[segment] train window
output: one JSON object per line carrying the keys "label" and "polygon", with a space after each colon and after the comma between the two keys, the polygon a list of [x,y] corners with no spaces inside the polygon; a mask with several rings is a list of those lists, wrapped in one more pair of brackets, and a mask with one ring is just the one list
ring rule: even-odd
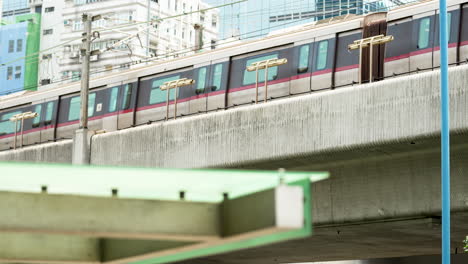
{"label": "train window", "polygon": [[212,76],[213,82],[212,80],[213,85],[212,90],[213,91],[219,90],[221,88],[222,76],[223,65],[221,63],[216,65],[215,66],[213,72],[213,78]]}
{"label": "train window", "polygon": [[[6,135],[4,134],[14,133],[15,129],[15,122],[12,122],[8,119],[15,115],[21,113],[21,111],[14,111],[16,112],[12,112],[2,115],[0,122],[0,135]],[[18,122],[18,126],[17,131],[20,131],[21,127],[21,122]]]}
{"label": "train window", "polygon": [[448,41],[450,41],[451,31],[451,27],[452,13],[449,13],[448,11],[447,16],[447,37]]}
{"label": "train window", "polygon": [[122,104],[122,110],[125,110],[129,108],[130,107],[131,97],[132,89],[132,85],[130,84],[126,84],[124,87],[123,99]]}
{"label": "train window", "polygon": [[320,42],[319,41],[318,47],[316,63],[316,69],[318,70],[322,70],[326,68],[327,64],[328,46],[328,40],[324,40]]}
{"label": "train window", "polygon": [[[254,71],[250,72],[245,69],[244,73],[243,84],[244,85],[246,85],[255,84],[256,78],[256,72]],[[278,54],[273,54],[271,55],[259,57],[253,59],[247,60],[245,67],[245,68],[255,62],[262,61],[270,59],[278,58]],[[274,79],[277,77],[278,67],[276,66],[268,69],[268,79],[269,81]],[[258,82],[264,82],[265,80],[264,74],[265,75],[264,69],[262,69],[258,71]]]}
{"label": "train window", "polygon": [[309,54],[310,46],[308,45],[304,45],[300,47],[299,52],[298,72],[298,73],[302,73],[307,71],[308,70],[309,58]]}
{"label": "train window", "polygon": [[54,106],[54,102],[48,102],[46,108],[45,124],[47,125],[51,123],[52,119]]}
{"label": "train window", "polygon": [[198,76],[196,84],[196,89],[197,93],[200,93],[204,91],[205,90],[206,78],[207,67],[201,67],[198,72]]}
{"label": "train window", "polygon": [[[70,101],[70,106],[69,110],[68,121],[78,120],[80,116],[80,96],[75,96],[77,97],[73,97]],[[95,99],[96,95],[95,93],[91,93],[90,95],[89,93],[88,104],[88,117],[92,116],[94,113]]]}
{"label": "train window", "polygon": [[40,124],[41,115],[42,105],[40,104],[38,105],[36,105],[34,111],[35,113],[36,111],[37,115],[33,120],[32,127],[35,128],[39,126]]}
{"label": "train window", "polygon": [[[150,94],[149,103],[150,104],[155,104],[159,103],[166,102],[167,95],[167,91],[162,91],[160,88],[161,84],[162,85],[166,82],[175,80],[180,79],[180,75],[175,75],[177,76],[168,77],[155,80],[152,83],[152,89]],[[175,97],[175,89],[170,89],[170,95],[169,100],[173,100]]]}
{"label": "train window", "polygon": [[70,101],[70,104],[68,118],[69,121],[79,119],[80,111],[80,98],[78,95],[77,97],[73,97]]}
{"label": "train window", "polygon": [[95,101],[96,95],[95,93],[91,93],[90,95],[89,93],[88,104],[88,117],[91,116],[93,116],[95,107]]}
{"label": "train window", "polygon": [[421,18],[419,25],[418,47],[419,49],[423,49],[428,47],[429,45],[429,40],[430,26],[430,22],[431,22],[429,17],[427,17],[422,19]]}
{"label": "train window", "polygon": [[119,87],[114,87],[110,89],[109,104],[108,111],[110,112],[114,112],[117,108],[117,102]]}

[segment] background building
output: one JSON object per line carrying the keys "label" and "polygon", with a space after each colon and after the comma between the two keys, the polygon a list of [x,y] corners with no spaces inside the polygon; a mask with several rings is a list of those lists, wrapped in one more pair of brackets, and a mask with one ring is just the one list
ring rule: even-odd
{"label": "background building", "polygon": [[[146,59],[166,59],[185,55],[193,52],[197,35],[203,43],[203,49],[211,49],[218,40],[219,20],[219,12],[215,9],[199,12],[211,6],[199,0],[23,0],[0,0],[0,38],[1,44],[0,65],[0,80],[0,95],[26,89],[34,90],[50,83],[72,81],[80,79],[81,65],[80,51],[83,26],[81,19],[82,14],[101,15],[103,19],[93,22],[93,31],[100,32],[100,37],[93,40],[91,48],[103,50],[114,45],[113,49],[91,59],[91,72],[95,75],[103,74],[128,68]],[[160,23],[148,26],[145,22],[154,19],[163,19]],[[202,26],[201,34],[197,34],[194,28],[195,24]],[[123,43],[118,42],[126,37],[130,40]],[[184,15],[191,12],[196,13]]]}
{"label": "background building", "polygon": [[38,58],[37,53],[39,51],[40,23],[41,18],[39,14],[25,14],[14,16],[14,21],[10,18],[7,23],[5,20],[0,28],[0,95],[23,90],[35,90],[37,87]]}
{"label": "background building", "polygon": [[[359,15],[372,12],[386,11],[393,7],[411,2],[415,2],[418,0],[248,0],[248,1],[230,6],[227,6],[220,9],[220,36],[223,40],[231,37],[242,39],[261,37],[272,31],[284,29],[294,26],[332,17],[350,14],[354,14]],[[231,0],[205,0],[210,4],[215,5],[226,4],[232,2]]]}
{"label": "background building", "polygon": [[[195,24],[203,24],[203,36],[204,48],[210,48],[218,39],[218,10],[212,10],[186,15],[181,14],[205,9],[211,6],[200,1],[180,0],[136,0],[132,1],[112,0],[103,1],[95,0],[75,0],[71,1],[53,0],[43,0],[43,17],[41,43],[41,50],[51,50],[41,55],[40,62],[40,79],[42,84],[46,84],[59,81],[76,80],[80,79],[81,65],[80,55],[81,41],[81,35],[83,31],[82,14],[101,15],[102,19],[93,22],[93,31],[99,31],[100,37],[94,40],[91,46],[92,51],[98,49],[103,50],[116,44],[115,48],[104,53],[91,58],[91,72],[95,75],[103,74],[128,68],[134,64],[152,57],[163,59],[185,55],[194,48],[195,40]],[[146,21],[160,18],[164,20],[147,28]],[[55,48],[57,43],[68,43],[59,49]],[[118,43],[125,38],[131,38],[128,42]],[[183,15],[176,18],[163,19],[165,18],[179,15]],[[148,13],[148,3],[150,8]]]}

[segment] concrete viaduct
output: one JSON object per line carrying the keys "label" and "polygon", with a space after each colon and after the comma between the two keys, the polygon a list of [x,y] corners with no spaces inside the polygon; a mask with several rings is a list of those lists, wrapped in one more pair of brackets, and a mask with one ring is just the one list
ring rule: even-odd
{"label": "concrete viaduct", "polygon": [[[439,73],[435,71],[396,78],[374,83],[331,90],[223,111],[154,124],[93,136],[91,143],[91,163],[95,165],[202,168],[276,169],[329,171],[332,178],[312,185],[315,235],[307,239],[235,253],[195,260],[186,263],[278,263],[390,257],[433,254],[440,254],[440,147]],[[468,65],[450,68],[450,87],[452,146],[452,251],[458,253],[462,252],[462,241],[468,233],[468,123]],[[72,141],[56,142],[0,153],[0,160],[71,163]]]}

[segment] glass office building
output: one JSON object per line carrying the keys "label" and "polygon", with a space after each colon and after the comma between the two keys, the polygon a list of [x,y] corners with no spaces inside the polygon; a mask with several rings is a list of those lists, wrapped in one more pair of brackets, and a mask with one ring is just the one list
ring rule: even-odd
{"label": "glass office building", "polygon": [[[260,37],[265,35],[272,31],[336,16],[351,14],[359,15],[367,13],[387,10],[387,6],[394,5],[388,0],[248,0],[248,1],[230,6],[220,8],[220,34],[221,38],[237,37],[241,39]],[[208,4],[215,5],[227,4],[235,0],[207,0]],[[402,4],[412,0],[401,0]]]}

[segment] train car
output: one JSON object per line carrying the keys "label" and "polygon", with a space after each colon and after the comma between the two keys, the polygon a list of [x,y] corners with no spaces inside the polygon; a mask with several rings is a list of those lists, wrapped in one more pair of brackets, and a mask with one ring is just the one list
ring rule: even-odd
{"label": "train car", "polygon": [[[222,110],[247,104],[286,97],[344,87],[362,82],[375,81],[406,74],[429,70],[438,66],[439,48],[438,35],[438,9],[433,1],[400,7],[387,13],[378,13],[365,16],[345,16],[321,21],[313,25],[307,25],[289,32],[285,32],[233,46],[200,53],[168,61],[158,62],[145,66],[91,79],[89,102],[89,129],[112,131],[154,122],[162,122],[168,119]],[[16,141],[16,146],[33,144],[70,138],[78,127],[80,98],[79,94],[80,84],[76,82],[64,85],[55,84],[35,92],[24,92],[0,97],[0,150],[14,149],[15,135],[23,133]],[[453,65],[468,62],[468,0],[449,0],[449,62]],[[381,34],[394,36],[394,41],[374,49],[371,57],[367,48],[363,50],[362,68],[359,72],[359,50],[348,50],[348,45],[356,40]],[[287,64],[269,68],[267,75],[264,69],[258,71],[258,80],[255,73],[246,69],[252,63],[275,58],[288,60]],[[181,78],[188,78],[196,80],[193,85],[167,91],[160,90],[162,83]],[[39,113],[36,118],[25,120],[23,125],[8,121],[12,116],[27,111]],[[264,85],[266,77],[269,91],[266,96]],[[368,74],[371,60],[373,67],[373,75]],[[175,113],[175,102],[177,98],[177,113]],[[255,90],[258,82],[258,98]]]}

